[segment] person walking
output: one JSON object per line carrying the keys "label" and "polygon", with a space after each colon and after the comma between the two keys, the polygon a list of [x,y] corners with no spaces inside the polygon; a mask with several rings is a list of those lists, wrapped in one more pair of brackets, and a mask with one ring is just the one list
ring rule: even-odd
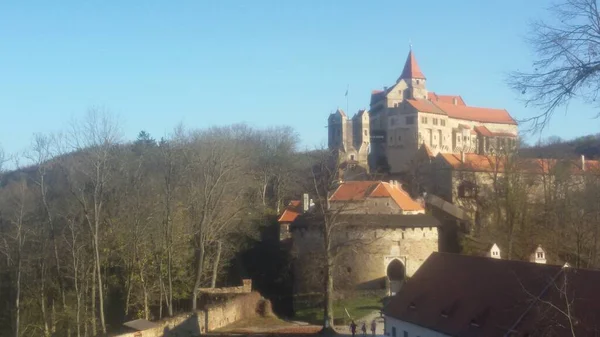
{"label": "person walking", "polygon": [[375,336],[376,334],[376,322],[374,318],[371,323],[371,326],[372,336]]}
{"label": "person walking", "polygon": [[367,333],[366,323],[364,322],[363,321],[361,329],[363,334],[363,337],[366,337]]}
{"label": "person walking", "polygon": [[353,337],[355,336],[357,326],[354,321],[355,320],[352,320],[350,325],[350,329]]}

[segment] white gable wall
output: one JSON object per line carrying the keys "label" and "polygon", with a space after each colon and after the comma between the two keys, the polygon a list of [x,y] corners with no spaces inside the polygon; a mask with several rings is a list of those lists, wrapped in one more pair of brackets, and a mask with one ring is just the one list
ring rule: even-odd
{"label": "white gable wall", "polygon": [[385,315],[384,322],[384,332],[385,336],[394,337],[450,337],[449,335],[443,334],[439,332],[429,329],[411,323],[405,322]]}

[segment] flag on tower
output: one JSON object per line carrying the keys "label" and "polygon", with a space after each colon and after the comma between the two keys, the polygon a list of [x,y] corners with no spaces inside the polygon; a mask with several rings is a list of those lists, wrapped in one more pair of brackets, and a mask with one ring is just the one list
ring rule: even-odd
{"label": "flag on tower", "polygon": [[348,96],[348,92],[349,86],[348,86],[346,91],[345,94],[346,98]]}

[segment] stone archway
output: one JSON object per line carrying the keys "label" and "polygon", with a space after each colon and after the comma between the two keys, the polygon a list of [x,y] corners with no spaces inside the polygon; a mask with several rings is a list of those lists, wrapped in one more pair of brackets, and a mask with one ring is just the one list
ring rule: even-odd
{"label": "stone archway", "polygon": [[405,266],[401,261],[397,259],[393,259],[388,265],[386,271],[386,275],[389,281],[390,286],[389,291],[390,295],[393,296],[399,291],[404,281],[405,277]]}

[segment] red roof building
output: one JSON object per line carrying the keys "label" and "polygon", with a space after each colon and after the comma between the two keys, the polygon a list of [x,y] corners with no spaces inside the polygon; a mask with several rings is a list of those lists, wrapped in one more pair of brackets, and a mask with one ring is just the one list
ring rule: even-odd
{"label": "red roof building", "polygon": [[384,310],[386,336],[405,336],[597,336],[600,330],[600,271],[571,268],[554,265],[434,252],[391,300]]}
{"label": "red roof building", "polygon": [[450,153],[466,152],[483,154],[497,150],[515,147],[518,135],[517,122],[506,109],[481,107],[467,105],[462,96],[439,94],[428,89],[426,84],[427,80],[417,61],[414,52],[410,49],[401,73],[394,85],[371,93],[370,116],[370,131],[373,136],[371,146],[371,155],[374,159],[371,163],[371,170],[379,170],[383,167],[389,167],[390,173],[402,173],[410,170],[410,162],[419,148],[425,144],[434,156],[441,152]]}

